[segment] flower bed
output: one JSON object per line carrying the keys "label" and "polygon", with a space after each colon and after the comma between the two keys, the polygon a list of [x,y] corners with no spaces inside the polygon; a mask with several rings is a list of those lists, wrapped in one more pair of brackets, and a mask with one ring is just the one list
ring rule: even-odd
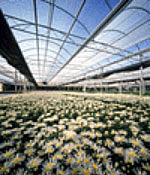
{"label": "flower bed", "polygon": [[71,175],[146,175],[150,174],[150,121],[149,116],[150,112],[150,108],[149,104],[144,103],[134,100],[131,102],[109,98],[73,96],[69,95],[68,96],[44,93],[35,93],[37,94],[21,95],[0,99],[0,174],[23,175],[33,175],[31,174],[40,175],[63,175],[61,174]]}

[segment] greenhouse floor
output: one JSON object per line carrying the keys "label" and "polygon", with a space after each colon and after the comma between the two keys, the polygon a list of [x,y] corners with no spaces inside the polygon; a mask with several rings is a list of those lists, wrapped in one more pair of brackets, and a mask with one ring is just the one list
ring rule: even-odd
{"label": "greenhouse floor", "polygon": [[8,93],[10,94],[0,94],[0,97],[11,96],[16,94],[12,94]]}
{"label": "greenhouse floor", "polygon": [[0,174],[19,175],[65,175],[150,175],[150,170],[150,98],[146,97],[142,98],[134,95],[98,94],[70,92],[54,92],[32,92],[24,94],[9,96],[0,98]]}

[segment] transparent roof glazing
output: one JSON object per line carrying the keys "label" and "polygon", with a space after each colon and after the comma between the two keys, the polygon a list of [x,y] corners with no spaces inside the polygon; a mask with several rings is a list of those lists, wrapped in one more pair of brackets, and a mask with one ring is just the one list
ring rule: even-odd
{"label": "transparent roof glazing", "polygon": [[[12,1],[9,0],[0,2],[0,6],[10,27],[11,28],[28,65],[37,83],[47,82],[50,85],[59,85],[84,80],[81,84],[85,83],[97,75],[97,77],[105,73],[110,72],[113,74],[119,73],[119,69],[127,69],[133,65],[147,61],[149,61],[150,57],[150,0],[129,0],[126,5],[122,6],[118,12],[114,13],[115,9],[122,3],[126,1],[101,0],[103,1],[94,0],[92,5],[91,0],[83,1],[78,1],[72,0],[70,4],[67,0],[63,1],[59,0],[45,0],[29,1],[27,2],[23,0],[19,1]],[[8,64],[1,56],[0,58],[0,67],[1,79],[15,79],[15,69]],[[135,69],[135,73],[126,72],[131,77],[135,77],[135,74],[139,70]],[[149,68],[145,68],[145,75],[149,77]],[[109,18],[111,19],[104,25],[104,22]],[[106,81],[110,78],[106,76]],[[99,80],[94,80],[92,81],[96,82]]]}

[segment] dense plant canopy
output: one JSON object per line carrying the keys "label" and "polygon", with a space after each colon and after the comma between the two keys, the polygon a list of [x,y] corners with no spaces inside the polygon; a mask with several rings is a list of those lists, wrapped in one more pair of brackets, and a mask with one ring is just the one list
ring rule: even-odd
{"label": "dense plant canopy", "polygon": [[0,174],[29,175],[37,174],[46,175],[50,175],[55,174],[60,175],[64,174],[69,175],[124,175],[130,174],[135,175],[148,175],[150,172],[150,119],[149,121],[150,108],[149,104],[140,102],[133,98],[129,101],[115,98],[89,97],[70,95],[66,95],[43,93],[20,95],[0,99]]}

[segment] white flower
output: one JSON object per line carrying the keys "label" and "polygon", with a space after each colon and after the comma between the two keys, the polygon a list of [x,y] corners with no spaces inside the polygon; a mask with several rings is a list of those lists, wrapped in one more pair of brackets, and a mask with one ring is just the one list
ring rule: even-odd
{"label": "white flower", "polygon": [[13,158],[11,162],[11,164],[15,166],[16,164],[20,164],[25,158],[23,155],[17,154],[16,157]]}
{"label": "white flower", "polygon": [[39,166],[42,161],[42,159],[41,159],[37,157],[38,158],[34,158],[29,161],[27,165],[28,168],[30,169],[30,168],[34,170],[34,171],[38,171],[37,170]]}
{"label": "white flower", "polygon": [[10,150],[4,153],[3,156],[7,159],[8,159],[15,153],[15,149],[10,149]]}
{"label": "white flower", "polygon": [[66,130],[63,132],[64,137],[65,135],[66,140],[74,139],[73,140],[75,139],[77,134],[73,131],[71,130],[72,131]]}
{"label": "white flower", "polygon": [[127,141],[125,137],[117,135],[114,137],[114,139],[115,141],[121,143],[122,142],[126,142]]}
{"label": "white flower", "polygon": [[124,155],[124,151],[123,148],[119,147],[116,147],[114,150],[115,153],[122,155]]}

